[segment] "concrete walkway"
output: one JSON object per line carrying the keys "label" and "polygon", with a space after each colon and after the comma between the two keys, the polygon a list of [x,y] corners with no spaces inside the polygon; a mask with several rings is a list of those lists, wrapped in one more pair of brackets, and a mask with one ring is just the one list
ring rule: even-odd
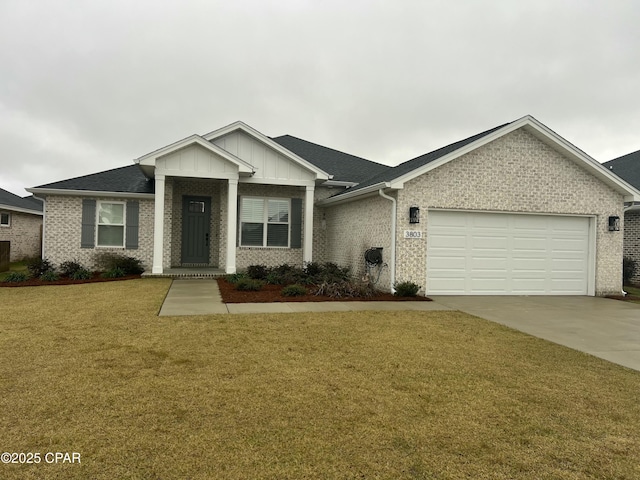
{"label": "concrete walkway", "polygon": [[419,301],[415,302],[358,302],[354,301],[344,302],[294,302],[260,303],[228,304],[223,303],[216,279],[177,279],[172,282],[171,286],[159,313],[160,316],[180,316],[218,314],[244,314],[347,311],[354,311],[373,310],[377,311],[410,310],[428,311],[433,310],[451,310],[451,308],[434,302]]}

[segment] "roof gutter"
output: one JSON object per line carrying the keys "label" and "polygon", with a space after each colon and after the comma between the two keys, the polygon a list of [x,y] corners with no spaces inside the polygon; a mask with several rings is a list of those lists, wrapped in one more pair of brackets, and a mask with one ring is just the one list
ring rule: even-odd
{"label": "roof gutter", "polygon": [[396,239],[397,217],[397,202],[395,198],[385,194],[381,187],[378,191],[379,196],[392,202],[391,215],[391,250],[390,273],[390,291],[395,294],[396,257]]}
{"label": "roof gutter", "polygon": [[86,196],[90,197],[103,196],[125,198],[154,199],[156,195],[147,193],[120,192],[106,191],[76,190],[58,189],[36,188],[26,188],[25,190],[36,195],[55,195],[78,196]]}
{"label": "roof gutter", "polygon": [[316,205],[322,206],[326,206],[334,204],[337,204],[353,200],[361,196],[375,194],[381,189],[390,188],[390,184],[387,182],[381,182],[376,184],[353,191],[348,191],[344,193],[318,201]]}
{"label": "roof gutter", "polygon": [[[23,213],[38,215],[43,215],[43,212],[37,210],[33,210],[25,208],[10,205],[4,204],[0,204],[0,209],[1,209]],[[36,198],[38,197],[33,196]]]}

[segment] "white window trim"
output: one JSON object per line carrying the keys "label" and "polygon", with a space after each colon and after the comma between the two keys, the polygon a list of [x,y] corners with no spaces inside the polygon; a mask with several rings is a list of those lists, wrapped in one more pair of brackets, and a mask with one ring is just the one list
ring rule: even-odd
{"label": "white window trim", "polygon": [[[109,249],[118,249],[125,248],[126,244],[126,202],[122,201],[99,200],[96,202],[95,245],[96,248]],[[122,245],[99,245],[98,241],[99,235],[99,227],[108,225],[115,226],[120,226],[115,224],[100,224],[99,219],[100,206],[103,204],[119,204],[123,205],[123,241]]]}
{"label": "white window trim", "polygon": [[[11,212],[1,212],[2,214],[6,214],[8,217],[8,223],[4,224],[6,223],[0,223],[0,227],[6,228],[10,228],[11,226]],[[1,222],[1,218],[0,221]]]}
{"label": "white window trim", "polygon": [[[291,241],[291,198],[275,197],[247,196],[241,196],[240,205],[240,210],[238,213],[238,245],[242,248],[247,248],[290,249]],[[255,245],[242,245],[242,206],[245,198],[250,199],[259,199],[265,201],[263,212],[263,224],[265,227],[263,230],[263,242],[261,246]],[[287,224],[288,228],[287,246],[267,246],[268,224],[279,225]],[[268,201],[273,200],[286,201],[288,206],[288,222],[268,222]]]}

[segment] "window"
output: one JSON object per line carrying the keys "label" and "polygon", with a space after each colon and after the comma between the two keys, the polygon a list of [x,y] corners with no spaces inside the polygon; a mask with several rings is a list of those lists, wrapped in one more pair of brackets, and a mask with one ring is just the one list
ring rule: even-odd
{"label": "window", "polygon": [[9,227],[10,225],[10,214],[8,213],[0,213],[0,226],[5,227]]}
{"label": "window", "polygon": [[108,247],[124,247],[125,215],[125,205],[121,202],[98,202],[97,217],[97,246]]}
{"label": "window", "polygon": [[241,224],[240,241],[240,246],[281,247],[289,247],[289,219],[290,203],[288,199],[278,199],[243,197],[241,203],[240,220]]}

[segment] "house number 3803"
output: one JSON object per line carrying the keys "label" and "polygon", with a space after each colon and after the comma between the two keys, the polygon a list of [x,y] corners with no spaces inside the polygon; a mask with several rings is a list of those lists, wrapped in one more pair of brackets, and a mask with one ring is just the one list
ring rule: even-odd
{"label": "house number 3803", "polygon": [[418,239],[422,238],[422,231],[410,230],[405,230],[404,233],[404,238],[407,239]]}

